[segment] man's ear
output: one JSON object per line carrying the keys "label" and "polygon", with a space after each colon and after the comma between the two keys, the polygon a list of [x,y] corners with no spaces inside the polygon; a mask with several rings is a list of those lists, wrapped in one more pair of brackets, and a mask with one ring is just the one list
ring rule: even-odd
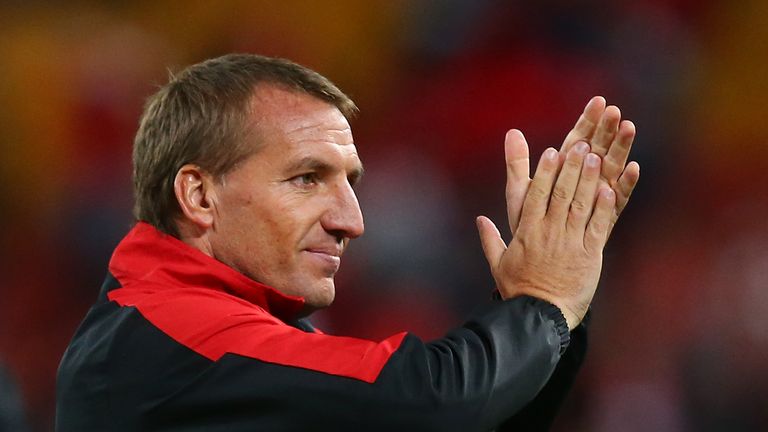
{"label": "man's ear", "polygon": [[193,164],[186,164],[179,169],[174,180],[174,192],[180,208],[185,218],[197,226],[204,229],[212,227],[215,219],[215,208],[213,200],[215,193],[213,186],[214,183],[211,175],[198,166]]}

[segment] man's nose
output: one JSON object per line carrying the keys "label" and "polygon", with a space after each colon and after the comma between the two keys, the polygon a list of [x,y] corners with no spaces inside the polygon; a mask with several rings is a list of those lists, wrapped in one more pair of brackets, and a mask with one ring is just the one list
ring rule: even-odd
{"label": "man's nose", "polygon": [[362,235],[364,231],[364,223],[362,214],[356,194],[349,183],[345,181],[346,182],[336,185],[333,189],[331,202],[321,221],[325,230],[339,238],[356,238]]}

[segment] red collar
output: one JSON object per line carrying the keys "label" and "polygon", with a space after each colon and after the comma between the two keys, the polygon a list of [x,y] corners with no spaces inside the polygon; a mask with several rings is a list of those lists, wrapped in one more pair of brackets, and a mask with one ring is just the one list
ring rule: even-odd
{"label": "red collar", "polygon": [[109,270],[124,288],[145,288],[147,284],[153,287],[182,288],[197,287],[223,291],[266,309],[270,313],[284,321],[292,321],[304,306],[304,298],[286,295],[273,288],[255,281],[174,237],[161,232],[147,223],[139,222],[125,237],[116,248],[109,264]]}

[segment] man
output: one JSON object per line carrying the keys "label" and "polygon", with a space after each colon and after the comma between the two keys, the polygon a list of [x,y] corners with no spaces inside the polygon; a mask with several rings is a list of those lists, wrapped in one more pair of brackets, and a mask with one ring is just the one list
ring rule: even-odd
{"label": "man", "polygon": [[583,320],[597,285],[605,241],[639,176],[637,164],[624,165],[634,136],[632,123],[619,123],[619,110],[594,97],[560,151],[547,149],[532,181],[528,172],[528,148],[521,133],[510,130],[505,145],[508,173],[507,198],[513,241],[507,246],[490,220],[478,217],[481,240],[501,297],[444,338],[428,343],[404,332],[380,342],[325,335],[303,319],[313,311],[331,305],[335,295],[334,277],[349,241],[363,234],[363,219],[353,188],[363,172],[347,119],[357,110],[350,99],[319,74],[287,61],[251,55],[229,55],[189,67],[149,100],[134,145],[135,212],[139,222],[114,251],[100,296],[75,335],[59,367],[56,423],[59,431],[110,430],[367,430],[487,431],[493,429],[546,428],[570,384],[583,352]]}

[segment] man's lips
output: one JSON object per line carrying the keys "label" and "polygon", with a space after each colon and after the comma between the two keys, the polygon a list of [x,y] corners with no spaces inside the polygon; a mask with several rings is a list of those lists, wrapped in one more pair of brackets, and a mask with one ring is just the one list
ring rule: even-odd
{"label": "man's lips", "polygon": [[340,258],[343,252],[341,247],[331,246],[319,246],[317,247],[309,247],[305,249],[305,251],[313,253],[323,254],[335,257]]}
{"label": "man's lips", "polygon": [[331,274],[335,273],[340,267],[341,255],[342,251],[341,248],[329,247],[311,247],[304,250],[307,253],[315,260],[319,261],[326,269]]}

